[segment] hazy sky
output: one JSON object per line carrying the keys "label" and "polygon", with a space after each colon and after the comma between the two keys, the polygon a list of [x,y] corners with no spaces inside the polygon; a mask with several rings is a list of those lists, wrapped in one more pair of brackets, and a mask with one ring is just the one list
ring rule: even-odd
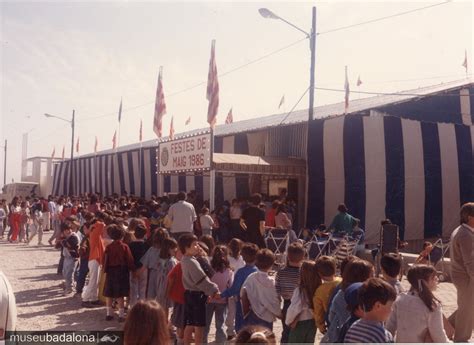
{"label": "hazy sky", "polygon": [[[227,72],[304,38],[303,34],[280,21],[261,18],[258,8],[266,7],[309,32],[311,24],[311,7],[317,6],[317,40],[316,85],[341,89],[344,85],[344,65],[348,66],[351,89],[357,91],[355,83],[359,74],[363,82],[362,91],[388,92],[410,89],[465,77],[463,62],[465,48],[472,67],[473,10],[471,1],[454,1],[435,7],[374,23],[325,34],[329,30],[438,3],[425,1],[373,2],[346,1],[342,2],[133,2],[91,2],[4,2],[0,4],[1,40],[0,146],[7,138],[9,143],[7,181],[20,180],[21,134],[29,131],[28,156],[50,156],[54,146],[58,158],[65,144],[68,157],[70,145],[70,127],[66,122],[45,118],[43,114],[48,113],[69,118],[75,108],[77,121],[76,136],[80,136],[80,154],[92,153],[96,134],[99,138],[99,149],[111,149],[113,132],[118,128],[117,115],[121,97],[123,105],[120,146],[137,142],[141,118],[144,125],[144,140],[153,139],[152,122],[158,70],[161,64],[164,68],[163,82],[168,112],[164,120],[164,134],[168,133],[172,114],[176,132],[206,126],[207,101],[205,95],[211,40],[216,38],[216,60],[219,73]],[[308,41],[304,40],[290,48],[221,77],[218,123],[223,123],[229,109],[233,107],[234,121],[269,115],[291,109],[309,85],[310,52]],[[343,92],[316,91],[315,106],[342,101]],[[308,97],[304,97],[296,109],[307,109]],[[3,182],[3,153],[0,159],[0,186]],[[286,105],[278,110],[279,101],[284,93]],[[185,127],[187,116],[192,116],[191,124]],[[187,91],[179,92],[200,83],[205,83]],[[359,98],[357,94],[351,92],[351,98]]]}

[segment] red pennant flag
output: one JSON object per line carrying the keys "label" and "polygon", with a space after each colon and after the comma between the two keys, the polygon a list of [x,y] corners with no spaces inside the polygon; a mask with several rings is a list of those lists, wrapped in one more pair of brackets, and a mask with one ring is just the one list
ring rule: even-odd
{"label": "red pennant flag", "polygon": [[65,158],[65,147],[63,144],[62,155],[62,160],[66,159]]}
{"label": "red pennant flag", "polygon": [[153,130],[160,139],[162,136],[162,119],[166,112],[166,104],[165,102],[162,81],[162,72],[163,68],[161,66],[160,68],[156,95],[155,106],[154,119]]}
{"label": "red pennant flag", "polygon": [[170,130],[169,135],[169,137],[172,141],[174,138],[174,132],[175,134],[173,120],[174,117],[171,117]]}
{"label": "red pennant flag", "polygon": [[54,146],[51,156],[51,158],[54,159],[55,155],[55,148]]}
{"label": "red pennant flag", "polygon": [[97,153],[98,147],[98,139],[96,135],[95,137],[95,142],[94,149],[94,153]]}
{"label": "red pennant flag", "polygon": [[112,141],[113,145],[113,149],[116,149],[116,132],[115,130]]}
{"label": "red pennant flag", "polygon": [[362,83],[361,78],[360,80],[360,76],[358,76],[357,85],[358,86],[360,86]]}
{"label": "red pennant flag", "polygon": [[219,102],[219,86],[217,68],[215,58],[215,40],[212,40],[211,49],[211,55],[209,65],[208,79],[207,88],[207,92],[206,97],[209,102],[208,108],[207,121],[210,125],[211,129],[215,127],[218,110]]}
{"label": "red pennant flag", "polygon": [[467,50],[465,50],[465,57],[464,61],[462,65],[465,69],[466,71],[466,75],[468,72],[468,65],[467,54]]}
{"label": "red pennant flag", "polygon": [[142,125],[142,120],[140,120],[140,124],[139,135],[139,141],[142,142],[142,128],[143,130]]}
{"label": "red pennant flag", "polygon": [[350,88],[348,80],[347,71],[347,66],[345,66],[345,86],[344,84],[345,92],[345,111],[343,112],[347,113],[349,105],[349,100]]}
{"label": "red pennant flag", "polygon": [[283,95],[281,99],[279,104],[278,109],[282,108],[281,107],[285,102],[285,95]]}
{"label": "red pennant flag", "polygon": [[232,108],[230,109],[225,121],[225,124],[229,124],[233,123],[233,117]]}
{"label": "red pennant flag", "polygon": [[185,125],[189,125],[191,121],[191,116],[189,116],[186,121],[185,124]]}
{"label": "red pennant flag", "polygon": [[76,147],[76,153],[79,153],[79,137],[77,138]]}

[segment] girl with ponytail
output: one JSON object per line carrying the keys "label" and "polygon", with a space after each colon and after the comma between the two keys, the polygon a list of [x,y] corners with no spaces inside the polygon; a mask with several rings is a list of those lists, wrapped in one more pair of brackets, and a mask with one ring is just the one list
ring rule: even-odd
{"label": "girl with ponytail", "polygon": [[437,288],[438,280],[437,273],[434,267],[426,265],[418,265],[410,268],[407,274],[407,278],[412,287],[407,294],[401,294],[394,303],[392,313],[387,323],[386,327],[396,338],[396,342],[411,343],[415,342],[420,343],[426,342],[445,343],[449,342],[443,324],[443,315],[440,301],[434,296],[433,291]]}

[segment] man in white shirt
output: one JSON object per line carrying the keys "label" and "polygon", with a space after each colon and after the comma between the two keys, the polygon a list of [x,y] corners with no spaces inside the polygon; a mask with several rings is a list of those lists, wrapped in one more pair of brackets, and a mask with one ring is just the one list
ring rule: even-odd
{"label": "man in white shirt", "polygon": [[455,327],[454,342],[468,342],[472,335],[474,316],[474,219],[474,203],[470,202],[463,205],[461,209],[461,225],[452,232],[451,239],[451,246],[450,250],[451,260],[451,278],[457,290],[457,296],[458,308],[455,319]]}
{"label": "man in white shirt", "polygon": [[178,201],[169,208],[168,212],[168,216],[172,222],[170,233],[177,241],[180,236],[186,233],[193,233],[194,227],[194,222],[197,218],[195,210],[193,205],[185,201],[186,197],[186,192],[179,192],[177,196]]}

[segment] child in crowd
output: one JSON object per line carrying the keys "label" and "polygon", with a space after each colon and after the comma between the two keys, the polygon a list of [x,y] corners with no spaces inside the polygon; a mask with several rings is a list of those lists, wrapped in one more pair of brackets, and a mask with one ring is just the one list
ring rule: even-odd
{"label": "child in crowd", "polygon": [[64,295],[67,296],[72,293],[72,289],[73,275],[78,261],[79,255],[79,239],[76,233],[72,231],[72,228],[70,224],[65,222],[61,226],[62,237],[64,238],[61,243],[64,260],[62,273],[65,281]]}
{"label": "child in crowd", "polygon": [[106,298],[106,303],[107,311],[106,320],[109,321],[113,320],[113,312],[112,303],[113,299],[117,299],[119,307],[119,322],[125,321],[124,306],[124,297],[128,297],[130,293],[130,282],[129,271],[134,270],[134,260],[129,248],[122,240],[124,235],[124,231],[122,227],[115,224],[107,225],[107,231],[113,242],[106,247],[104,259],[104,270],[106,274],[104,291],[103,293]]}
{"label": "child in crowd", "polygon": [[238,270],[234,273],[234,278],[232,286],[224,291],[221,295],[223,297],[234,297],[236,302],[235,303],[235,331],[239,332],[242,329],[244,321],[240,296],[241,287],[249,275],[258,271],[255,265],[256,257],[258,250],[257,245],[250,243],[245,243],[242,248],[241,252],[243,259],[245,262],[245,266]]}
{"label": "child in crowd", "polygon": [[195,258],[198,262],[201,267],[201,268],[209,278],[210,279],[212,278],[215,272],[210,263],[210,255],[211,251],[210,251],[208,246],[203,242],[202,241],[198,241],[198,246],[199,250],[197,255],[195,255]]}
{"label": "child in crowd", "polygon": [[[230,267],[234,274],[241,268],[245,266],[245,262],[241,255],[241,250],[244,243],[240,240],[235,238],[230,241],[228,245],[229,251],[229,256],[228,256]],[[235,337],[235,324],[236,302],[236,297],[233,296],[228,298],[228,305],[226,321],[225,320],[226,327],[227,339],[229,340]]]}
{"label": "child in crowd", "polygon": [[285,322],[286,317],[286,313],[290,305],[293,293],[300,283],[300,270],[304,259],[305,253],[304,247],[298,242],[290,244],[287,251],[287,265],[276,273],[275,282],[275,286],[278,297],[283,299],[282,320],[283,329],[282,334],[281,343],[287,343],[290,329]]}
{"label": "child in crowd", "polygon": [[304,261],[301,265],[299,286],[294,291],[291,299],[291,303],[287,311],[285,321],[286,324],[290,329],[288,338],[286,342],[291,343],[314,343],[316,332],[316,328],[313,316],[313,297],[317,289],[321,284],[321,280],[316,273],[316,264],[311,261]]}
{"label": "child in crowd", "polygon": [[202,235],[199,239],[200,242],[204,243],[207,248],[204,248],[207,253],[207,257],[209,258],[209,262],[212,257],[212,254],[214,249],[216,245],[216,243],[214,239],[211,235]]}
{"label": "child in crowd", "polygon": [[235,341],[235,344],[249,344],[249,343],[253,344],[257,343],[269,345],[276,345],[276,338],[274,333],[270,330],[264,327],[257,325],[251,325],[253,326],[248,326],[244,328],[239,332]]}
{"label": "child in crowd", "polygon": [[[215,343],[220,344],[226,342],[226,335],[223,328],[225,319],[227,312],[227,299],[222,297],[217,298],[213,298],[209,300],[206,306],[206,327],[204,339],[206,344],[208,341],[208,336],[213,316],[215,316],[215,322],[216,334]],[[211,265],[215,272],[211,280],[213,282],[218,286],[220,293],[232,285],[233,277],[233,273],[230,267],[228,256],[228,250],[226,246],[222,245],[217,245],[214,250]]]}
{"label": "child in crowd", "polygon": [[209,209],[205,207],[201,210],[201,214],[200,219],[199,219],[203,235],[211,235],[212,237],[212,231],[214,226],[214,222],[213,218],[209,215]]}
{"label": "child in crowd", "polygon": [[417,264],[429,264],[429,257],[431,252],[433,248],[433,244],[431,242],[427,241],[423,243],[423,249],[420,253],[418,257],[415,262]]}
{"label": "child in crowd", "polygon": [[396,335],[396,341],[406,343],[421,343],[426,342],[445,343],[449,342],[448,338],[443,325],[443,315],[440,301],[433,295],[433,291],[437,288],[438,281],[436,269],[431,266],[423,265],[418,265],[410,268],[407,274],[407,278],[411,286],[409,293],[400,295],[394,304],[392,313],[386,325],[387,329],[394,335]]}
{"label": "child in crowd", "polygon": [[[176,339],[177,345],[182,345],[184,342],[183,338],[184,338],[185,319],[184,314],[184,305],[185,301],[184,296],[185,291],[182,280],[183,274],[182,269],[181,262],[178,262],[176,266],[172,269],[168,275],[167,294],[168,298],[173,302],[173,310],[171,318],[171,323],[176,329]],[[181,251],[178,251],[177,255],[181,254]]]}
{"label": "child in crowd", "polygon": [[350,311],[350,316],[345,322],[341,328],[339,332],[339,337],[337,341],[339,343],[344,343],[345,335],[346,337],[347,332],[354,322],[360,319],[364,315],[364,311],[360,305],[358,296],[360,287],[364,284],[358,281],[358,283],[354,283],[347,287],[344,293],[344,298],[347,305],[347,309]]}
{"label": "child in crowd", "polygon": [[124,327],[124,345],[147,345],[151,344],[156,345],[166,345],[170,344],[167,321],[163,308],[155,301],[139,301],[130,311],[127,317]]}
{"label": "child in crowd", "polygon": [[179,239],[179,248],[184,255],[181,261],[183,276],[183,285],[185,289],[184,298],[185,296],[185,305],[184,310],[185,320],[184,343],[186,345],[191,344],[193,330],[194,332],[194,341],[196,345],[202,344],[203,340],[203,332],[206,325],[206,303],[208,296],[215,297],[219,297],[218,290],[218,286],[209,279],[202,269],[195,257],[199,253],[200,249],[198,244],[197,237],[191,234],[183,234]]}
{"label": "child in crowd", "polygon": [[167,316],[168,316],[168,309],[172,307],[172,303],[167,296],[167,290],[166,290],[168,282],[167,279],[170,272],[177,264],[176,254],[178,247],[176,240],[172,238],[165,238],[161,245],[157,269],[157,282],[156,289],[157,295],[156,299],[164,309]]}
{"label": "child in crowd", "polygon": [[147,268],[142,264],[141,260],[147,251],[149,249],[144,240],[144,236],[146,235],[146,228],[142,225],[137,225],[135,228],[135,236],[136,240],[128,244],[131,252],[134,259],[135,271],[132,273],[130,281],[130,306],[133,307],[138,300],[142,300],[146,298],[147,276]]}
{"label": "child in crowd", "polygon": [[404,290],[400,283],[399,278],[402,266],[402,260],[400,254],[391,253],[387,254],[382,257],[380,262],[382,274],[382,278],[394,288],[398,295],[404,292]]}
{"label": "child in crowd", "polygon": [[383,280],[378,278],[370,278],[360,287],[358,292],[359,302],[363,310],[362,318],[354,322],[348,331],[344,339],[345,343],[389,343],[393,342],[393,338],[389,331],[385,329],[384,324],[388,319],[391,313],[392,305],[396,298],[396,293],[394,288]]}
{"label": "child in crowd", "polygon": [[316,272],[322,282],[322,283],[317,289],[312,297],[312,301],[314,316],[314,320],[317,327],[321,333],[325,334],[327,330],[326,317],[329,307],[330,298],[337,285],[341,282],[342,278],[336,277],[336,263],[333,257],[326,256],[322,256],[316,260]]}
{"label": "child in crowd", "polygon": [[160,258],[160,250],[162,243],[165,239],[169,237],[168,232],[163,228],[159,228],[154,235],[152,243],[152,247],[149,248],[145,254],[140,260],[144,267],[148,270],[147,277],[148,277],[146,297],[148,299],[156,299],[158,295],[158,290],[157,286],[158,278],[158,266]]}
{"label": "child in crowd", "polygon": [[77,275],[76,282],[76,292],[79,296],[82,294],[86,279],[87,275],[89,271],[88,265],[90,250],[89,236],[91,227],[94,220],[94,216],[92,213],[85,211],[83,216],[85,223],[81,226],[80,233],[82,233],[82,238],[80,243],[79,252],[80,259],[79,268]]}
{"label": "child in crowd", "polygon": [[374,267],[370,262],[359,259],[355,259],[347,264],[343,272],[341,288],[335,296],[329,307],[329,325],[328,330],[323,339],[322,342],[336,342],[339,337],[339,331],[344,323],[350,316],[344,297],[345,289],[354,282],[363,282],[365,281],[374,275]]}
{"label": "child in crowd", "polygon": [[250,275],[244,283],[241,290],[242,306],[245,325],[260,325],[272,330],[275,319],[281,317],[280,301],[275,288],[275,280],[269,274],[275,261],[275,256],[269,249],[260,249],[256,256],[256,264],[258,271]]}

